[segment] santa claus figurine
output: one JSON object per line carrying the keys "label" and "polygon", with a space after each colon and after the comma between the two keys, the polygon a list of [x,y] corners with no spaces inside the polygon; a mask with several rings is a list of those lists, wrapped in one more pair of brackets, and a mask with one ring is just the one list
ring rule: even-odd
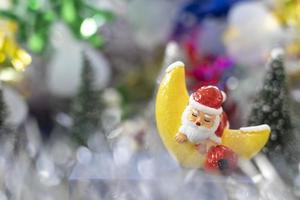
{"label": "santa claus figurine", "polygon": [[226,94],[215,86],[203,86],[190,96],[189,103],[182,115],[182,124],[175,138],[178,143],[183,143],[188,141],[191,143],[195,144],[195,148],[202,154],[206,154],[207,156],[205,168],[216,169],[225,171],[236,166],[236,155],[228,148],[222,145],[221,144],[221,138],[224,128],[228,126],[228,121],[225,112],[223,112],[222,105],[226,98]]}

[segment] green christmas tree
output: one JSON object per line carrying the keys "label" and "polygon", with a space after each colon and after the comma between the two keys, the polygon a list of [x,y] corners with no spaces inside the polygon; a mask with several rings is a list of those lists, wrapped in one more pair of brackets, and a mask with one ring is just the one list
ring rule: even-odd
{"label": "green christmas tree", "polygon": [[254,102],[253,108],[249,117],[248,124],[251,125],[268,124],[271,128],[271,135],[269,140],[264,150],[269,157],[278,153],[282,153],[284,144],[288,138],[292,135],[292,126],[289,112],[287,107],[288,103],[288,90],[286,77],[284,67],[283,59],[283,55],[280,50],[273,50],[272,53],[271,59],[268,65],[268,70],[265,76],[264,83],[262,88]]}
{"label": "green christmas tree", "polygon": [[271,135],[264,151],[280,175],[287,183],[292,185],[297,174],[300,158],[300,150],[299,145],[300,137],[295,130],[290,113],[289,106],[291,102],[289,98],[289,94],[284,66],[283,57],[282,53],[275,50],[272,53],[272,57],[268,66],[269,68],[265,76],[263,87],[255,100],[253,108],[248,121],[250,125],[267,124],[271,127]]}
{"label": "green christmas tree", "polygon": [[0,128],[1,130],[4,126],[7,114],[7,111],[3,96],[3,90],[4,89],[0,88]]}
{"label": "green christmas tree", "polygon": [[101,115],[100,109],[101,105],[100,101],[99,92],[93,88],[94,78],[93,70],[88,59],[84,55],[84,65],[82,70],[81,79],[81,83],[78,94],[75,98],[72,109],[73,122],[73,126],[72,131],[73,137],[78,144],[82,145],[86,145],[88,137],[99,127],[100,119],[100,113]]}

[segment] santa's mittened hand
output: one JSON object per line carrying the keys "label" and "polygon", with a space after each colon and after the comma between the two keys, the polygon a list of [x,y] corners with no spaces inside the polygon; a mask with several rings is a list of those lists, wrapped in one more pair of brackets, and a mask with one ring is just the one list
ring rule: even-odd
{"label": "santa's mittened hand", "polygon": [[179,143],[183,143],[187,141],[187,136],[186,135],[181,133],[177,133],[175,137],[175,140]]}

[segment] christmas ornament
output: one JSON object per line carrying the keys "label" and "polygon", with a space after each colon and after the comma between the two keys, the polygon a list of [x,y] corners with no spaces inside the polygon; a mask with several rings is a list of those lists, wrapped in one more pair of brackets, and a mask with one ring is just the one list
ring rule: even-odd
{"label": "christmas ornament", "polygon": [[283,1],[279,0],[276,0],[272,2],[273,13],[284,29],[286,33],[285,34],[285,38],[283,46],[285,53],[285,66],[286,72],[289,77],[289,81],[293,82],[297,82],[300,76],[300,67],[299,63],[300,53],[300,39],[299,35],[300,31],[300,2],[296,0],[287,0]]}
{"label": "christmas ornament", "polygon": [[216,172],[220,172],[219,171],[223,174],[228,174],[237,167],[237,163],[238,159],[236,154],[230,149],[225,146],[221,145],[217,145],[217,146],[211,148],[209,152],[207,153],[207,157],[206,161],[204,165],[204,169],[208,171]]}
{"label": "christmas ornament", "polygon": [[10,20],[6,20],[0,19],[0,66],[2,69],[8,67],[12,67],[17,71],[24,71],[26,68],[31,62],[31,58],[29,54],[19,46],[16,40],[16,36],[18,28],[16,23]]}
{"label": "christmas ornament", "polygon": [[[195,89],[205,85],[218,85],[220,88],[225,89],[226,87],[226,83],[228,79],[233,72],[235,68],[235,64],[234,64],[233,60],[228,57],[224,56],[201,56],[196,51],[191,54],[196,55],[195,57],[197,61],[192,62],[193,64],[191,68],[187,69],[187,77],[191,80],[193,81],[192,88],[193,89]],[[188,61],[192,61],[192,60],[189,54],[188,57]],[[187,52],[191,53],[190,51]]]}
{"label": "christmas ornament", "polygon": [[300,2],[297,0],[284,0],[286,1],[279,0],[275,0],[274,3],[274,13],[277,18],[285,25],[286,25],[290,27],[295,27],[300,28]]}
{"label": "christmas ornament", "polygon": [[196,25],[200,23],[206,18],[210,17],[219,18],[226,16],[231,7],[232,6],[236,3],[243,0],[218,0],[204,1],[192,0],[194,1],[189,1],[183,5],[177,17],[175,29],[173,33],[174,37],[177,37],[190,30]]}
{"label": "christmas ornament", "polygon": [[156,103],[156,121],[160,137],[171,155],[173,155],[182,166],[190,168],[197,168],[202,167],[208,153],[212,147],[219,145],[223,145],[230,149],[239,156],[247,158],[251,158],[263,148],[269,137],[270,129],[268,125],[264,125],[242,128],[235,130],[228,129],[228,122],[222,108],[222,104],[226,97],[224,93],[215,86],[211,86],[203,87],[198,90],[189,97],[186,87],[184,64],[181,62],[175,62],[167,68],[166,72],[157,92]]}
{"label": "christmas ornament", "polygon": [[97,33],[97,29],[109,21],[113,19],[113,15],[110,11],[97,8],[83,0],[65,0],[61,1],[57,0],[47,1],[31,0],[26,2],[18,1],[14,2],[8,10],[0,10],[0,16],[14,21],[20,28],[18,34],[20,41],[26,43],[31,51],[38,53],[44,52],[49,43],[49,39],[53,24],[59,21],[65,23],[76,38],[87,41],[95,47],[99,47],[103,45],[103,38]]}

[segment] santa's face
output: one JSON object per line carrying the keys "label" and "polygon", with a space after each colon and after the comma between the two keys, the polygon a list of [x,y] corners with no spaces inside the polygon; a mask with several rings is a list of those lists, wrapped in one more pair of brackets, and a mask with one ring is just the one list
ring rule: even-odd
{"label": "santa's face", "polygon": [[212,128],[215,122],[216,116],[217,115],[213,115],[205,113],[193,108],[189,109],[188,120],[195,124],[197,126],[202,126],[206,128]]}
{"label": "santa's face", "polygon": [[182,126],[185,134],[190,142],[194,143],[198,143],[202,140],[208,139],[214,137],[215,137],[215,131],[216,131],[218,127],[220,122],[220,118],[218,115],[214,115],[203,112],[194,108],[189,105],[188,105],[184,112],[182,116]]}

